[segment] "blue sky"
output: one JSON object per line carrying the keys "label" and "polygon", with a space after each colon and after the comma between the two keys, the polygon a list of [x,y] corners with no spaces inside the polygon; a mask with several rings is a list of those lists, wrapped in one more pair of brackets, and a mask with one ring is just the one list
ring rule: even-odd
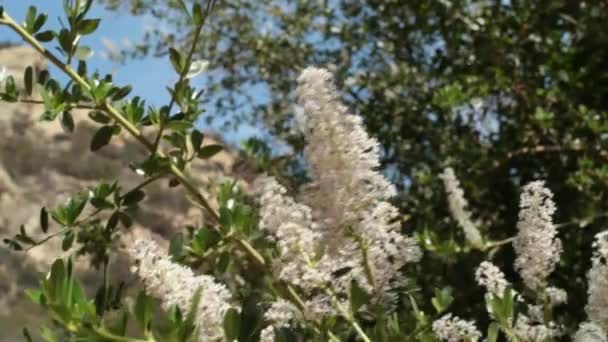
{"label": "blue sky", "polygon": [[[95,53],[88,61],[90,70],[98,69],[102,73],[113,73],[115,83],[119,85],[132,84],[136,93],[145,96],[150,104],[161,105],[167,102],[168,96],[164,86],[170,84],[176,77],[166,59],[148,58],[141,61],[132,61],[124,65],[114,63],[103,57],[104,46],[103,39],[108,39],[115,42],[118,47],[123,40],[137,41],[143,36],[145,24],[147,17],[134,17],[128,14],[105,11],[103,6],[94,4],[89,15],[92,18],[103,18],[100,27],[94,34],[83,38],[82,43],[93,48]],[[64,17],[62,4],[63,0],[0,0],[0,2],[8,13],[16,20],[20,22],[24,19],[27,8],[31,5],[37,6],[39,12],[47,13],[49,18],[45,27],[60,28],[58,17]],[[0,26],[0,41],[20,42],[19,37],[6,28]]]}
{"label": "blue sky", "polygon": [[[144,16],[133,16],[128,13],[122,13],[106,11],[101,5],[94,3],[88,17],[102,19],[100,26],[94,34],[83,37],[81,44],[89,46],[96,52],[88,61],[89,70],[99,70],[101,74],[112,73],[115,85],[121,85],[131,84],[134,89],[132,95],[138,95],[146,99],[148,104],[159,106],[166,104],[170,99],[165,87],[171,85],[177,78],[167,58],[155,58],[151,57],[135,61],[129,60],[124,65],[113,62],[104,57],[105,46],[104,40],[112,41],[118,48],[126,40],[133,42],[140,41],[144,34],[146,27],[155,23],[152,18]],[[48,14],[48,20],[44,27],[56,29],[60,27],[58,17],[64,18],[63,7],[63,0],[0,0],[0,4],[9,15],[18,22],[22,22],[29,6],[33,5],[38,8],[38,12]],[[261,131],[260,127],[241,126],[237,131],[224,134],[227,141],[235,144],[252,135],[259,135]],[[20,38],[7,28],[0,26],[0,42],[21,42]],[[64,80],[53,67],[50,72],[56,77]],[[193,82],[198,86],[202,86],[202,81],[198,79]],[[46,44],[51,48],[56,42]],[[205,130],[210,127],[200,127]]]}

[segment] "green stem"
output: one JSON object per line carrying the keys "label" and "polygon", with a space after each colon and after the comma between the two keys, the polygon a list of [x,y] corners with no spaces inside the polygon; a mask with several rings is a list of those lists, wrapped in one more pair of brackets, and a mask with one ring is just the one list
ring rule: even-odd
{"label": "green stem", "polygon": [[331,300],[334,305],[343,316],[351,325],[362,339],[365,342],[371,342],[371,340],[363,330],[351,313],[344,308],[336,299],[335,294],[330,289],[326,287],[325,290],[326,294],[330,297]]}
{"label": "green stem", "polygon": [[[179,74],[179,78],[176,84],[181,84],[185,80],[186,76],[189,71],[192,61],[193,56],[197,46],[205,22],[206,16],[205,18],[200,24],[195,27],[193,41],[191,45],[190,49],[186,58],[186,62],[183,69]],[[164,122],[162,120],[160,124],[159,130],[154,141],[154,151],[157,151],[165,126]],[[171,115],[171,111],[175,103],[175,94],[172,94],[170,102],[168,106],[168,115]]]}
{"label": "green stem", "polygon": [[[79,103],[75,104],[71,104],[69,109],[98,109],[98,107],[93,104],[90,104]],[[18,102],[28,104],[45,105],[44,101],[40,100],[32,99],[19,99]]]}
{"label": "green stem", "polygon": [[133,338],[116,335],[108,331],[102,327],[94,327],[93,330],[97,335],[109,341],[120,342],[153,342],[154,340],[153,338],[144,340],[142,339]]}
{"label": "green stem", "polygon": [[518,237],[511,237],[509,238],[497,241],[492,241],[485,244],[484,249],[486,250],[492,248],[497,247],[508,244],[512,243]]}
{"label": "green stem", "polygon": [[[90,84],[69,66],[65,64],[43,46],[32,36],[26,31],[5,12],[0,19],[0,24],[4,24],[8,26],[24,39],[29,44],[74,81],[80,85],[86,90],[91,90]],[[149,141],[138,128],[123,117],[117,109],[112,106],[110,102],[106,100],[98,105],[97,108],[103,110],[116,122],[125,129],[137,140],[151,152],[156,154],[163,159],[165,156],[161,151],[157,151],[156,144]],[[197,204],[203,208],[216,223],[220,217],[197,188],[175,164],[171,163],[170,167],[170,171],[173,175],[184,187]],[[263,256],[253,248],[249,242],[238,238],[232,238],[244,251],[262,267],[267,268],[268,266]],[[293,302],[304,310],[304,303],[292,286],[286,284],[287,289]],[[196,28],[194,46],[199,39],[202,26],[202,24]],[[64,231],[54,234],[40,242],[42,243],[55,236],[66,231]],[[192,47],[188,59],[191,59],[195,49]],[[186,68],[182,73],[184,77],[188,70]],[[119,340],[113,339],[116,341],[134,341],[132,340]],[[370,339],[364,339],[366,342]]]}
{"label": "green stem", "polygon": [[[30,45],[77,83],[87,90],[91,89],[90,85],[68,65],[66,65],[37,41],[37,40],[26,31],[5,12],[0,20],[0,24],[4,24],[8,26],[24,39]],[[155,152],[154,144],[147,139],[138,128],[121,115],[119,111],[115,108],[107,100],[99,104],[99,109],[103,110],[116,122],[125,129],[137,140],[151,152]],[[171,163],[170,171],[174,176],[184,187],[198,205],[204,209],[214,222],[218,222],[219,216],[196,187],[175,164]],[[239,244],[256,262],[265,264],[264,260],[258,253],[252,254],[253,248],[247,241],[239,240]],[[159,157],[163,158],[166,156],[160,151],[155,151]]]}
{"label": "green stem", "polygon": [[68,227],[69,228],[65,228],[48,236],[32,245],[25,250],[26,253],[32,249],[40,245],[41,245],[55,237],[56,237],[65,233],[71,229]]}

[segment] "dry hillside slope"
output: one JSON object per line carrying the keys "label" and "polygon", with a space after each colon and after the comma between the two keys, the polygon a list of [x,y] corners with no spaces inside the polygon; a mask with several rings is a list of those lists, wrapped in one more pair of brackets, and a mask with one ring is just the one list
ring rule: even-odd
{"label": "dry hillside slope", "polygon": [[[131,188],[143,180],[128,168],[129,162],[145,159],[145,153],[137,143],[123,136],[96,153],[89,152],[90,139],[96,128],[95,124],[86,120],[86,113],[74,113],[76,128],[73,134],[66,134],[57,122],[39,122],[38,117],[44,111],[40,105],[0,103],[0,238],[14,235],[22,223],[33,236],[40,235],[38,216],[41,206],[52,207],[67,196],[83,190],[102,179],[111,181],[119,179],[124,189]],[[0,341],[12,341],[21,328],[13,323],[21,323],[20,314],[28,306],[23,303],[23,289],[36,285],[36,271],[43,271],[59,250],[60,240],[51,240],[47,245],[35,248],[26,254],[10,252],[3,244],[0,249],[0,322],[10,322],[10,329],[0,323]],[[137,213],[134,231],[150,231],[166,237],[187,223],[198,223],[201,219],[201,213],[190,206],[181,189],[169,189],[165,180],[149,187],[148,196]],[[209,161],[196,162],[190,172],[203,189],[212,182],[218,181],[225,175],[237,177],[232,171],[237,155],[231,152],[222,152]],[[45,69],[45,62],[30,48],[16,46],[0,49],[0,66],[4,66],[19,81],[22,77],[23,71],[27,65],[33,65],[38,69]],[[80,267],[86,270],[87,262],[81,262]],[[10,308],[23,308],[15,312]]]}

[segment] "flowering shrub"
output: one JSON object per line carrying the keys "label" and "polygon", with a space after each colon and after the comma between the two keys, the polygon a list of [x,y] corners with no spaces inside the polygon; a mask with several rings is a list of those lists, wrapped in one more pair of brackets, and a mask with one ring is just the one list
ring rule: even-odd
{"label": "flowering shrub", "polygon": [[[214,206],[188,177],[188,165],[196,158],[208,159],[221,149],[218,145],[203,145],[204,136],[194,126],[203,111],[199,92],[189,84],[205,62],[193,60],[197,39],[214,3],[189,7],[178,1],[196,37],[187,55],[170,48],[169,58],[179,78],[170,90],[171,102],[160,108],[146,107],[139,97],[129,98],[131,86],[114,86],[111,77],[88,72],[86,61],[91,49],[79,44],[81,36],[93,33],[101,21],[86,17],[93,0],[65,2],[67,28],[42,31],[47,17],[31,7],[23,24],[19,24],[2,8],[0,22],[14,31],[70,78],[65,86],[46,72],[34,76],[32,67],[24,70],[24,92],[17,88],[13,76],[5,77],[0,96],[6,102],[42,102],[45,107],[42,121],[61,120],[67,130],[73,129],[72,108],[90,109],[90,119],[102,125],[92,138],[91,151],[102,148],[124,130],[149,150],[148,158],[134,163],[131,168],[144,178],[139,186],[123,192],[119,180],[85,189],[49,211],[41,209],[40,224],[47,237],[37,242],[24,230],[4,242],[15,251],[37,247],[52,238],[63,238],[62,248],[70,256],[55,261],[37,289],[27,292],[31,299],[47,310],[54,324],[40,330],[45,341],[74,340],[99,341],[289,341],[293,340],[440,341],[547,341],[563,339],[582,341],[607,341],[608,234],[597,234],[588,277],[587,315],[573,325],[561,319],[559,307],[568,301],[566,290],[551,285],[550,278],[561,258],[562,245],[553,216],[557,209],[552,193],[541,180],[522,187],[516,237],[494,242],[481,230],[452,167],[435,177],[443,180],[451,214],[464,233],[465,241],[458,253],[470,253],[475,259],[475,280],[484,293],[486,322],[478,322],[451,313],[451,303],[460,296],[446,288],[435,289],[433,298],[417,297],[416,273],[441,271],[417,266],[423,255],[441,254],[428,235],[404,231],[400,212],[391,202],[396,190],[379,169],[380,145],[365,131],[363,122],[339,101],[332,75],[327,70],[311,67],[303,70],[297,81],[297,100],[304,113],[296,120],[307,142],[304,154],[309,181],[293,190],[285,185],[283,171],[264,163],[251,193],[243,193],[233,181],[220,185]],[[173,238],[168,252],[150,237],[130,242],[122,232],[131,225],[130,210],[144,200],[146,185],[167,178],[172,186],[181,186],[193,205],[203,210],[205,223]],[[126,253],[142,290],[133,298],[114,285],[108,266],[113,254]],[[71,260],[87,254],[94,266],[103,268],[104,280],[93,297],[81,288]],[[493,253],[512,244],[515,257],[513,268],[518,275],[505,273],[492,262]],[[43,46],[42,42],[57,41],[60,57]],[[153,141],[142,133],[143,127],[156,129]],[[49,233],[50,218],[60,229]],[[32,332],[24,328],[24,337],[32,341]]]}

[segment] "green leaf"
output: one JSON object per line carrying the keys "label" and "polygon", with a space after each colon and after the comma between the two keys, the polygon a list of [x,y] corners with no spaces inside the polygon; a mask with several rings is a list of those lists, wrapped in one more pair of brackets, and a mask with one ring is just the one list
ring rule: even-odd
{"label": "green leaf", "polygon": [[106,231],[109,232],[115,231],[114,230],[118,224],[120,215],[119,216],[119,211],[115,211],[110,217],[107,222],[105,228]]}
{"label": "green leaf", "polygon": [[120,221],[122,225],[126,228],[128,228],[132,226],[133,222],[130,216],[126,213],[122,211],[119,211],[118,214],[119,221]]}
{"label": "green leaf", "polygon": [[93,188],[92,187],[89,191],[89,197],[92,198],[99,198],[104,199],[106,198],[113,193],[117,188],[117,182],[115,181],[111,183],[102,182]]}
{"label": "green leaf", "polygon": [[442,290],[436,288],[434,291],[435,296],[431,300],[433,306],[438,314],[440,314],[444,312],[454,300],[451,294],[451,290],[448,287],[440,289]]}
{"label": "green leaf", "polygon": [[33,30],[35,19],[36,21],[37,8],[34,6],[29,6],[27,11],[26,14],[25,23],[25,27],[28,33],[34,33],[34,28]]}
{"label": "green leaf", "polygon": [[[187,329],[192,330],[193,330],[195,322],[198,312],[198,310],[201,298],[202,288],[198,288],[193,296],[191,300],[191,303],[187,317],[184,323],[185,323]],[[179,314],[179,309],[178,307],[177,313]]]}
{"label": "green leaf", "polygon": [[63,50],[63,51],[69,55],[73,54],[72,53],[73,45],[73,38],[69,30],[64,28],[60,30],[58,38],[59,42],[59,44]]}
{"label": "green leaf", "polygon": [[408,295],[410,302],[410,304],[414,313],[415,317],[417,321],[420,325],[424,325],[427,323],[427,319],[425,314],[424,311],[420,310],[413,296],[409,295]]}
{"label": "green leaf", "polygon": [[45,207],[42,207],[40,213],[40,222],[41,230],[44,232],[42,233],[47,233],[49,225],[49,222],[48,213]]}
{"label": "green leaf", "polygon": [[43,282],[43,292],[46,298],[47,297],[51,303],[62,298],[58,298],[58,296],[62,295],[65,284],[66,276],[66,272],[63,260],[61,259],[56,259],[52,265],[46,277]]}
{"label": "green leaf", "polygon": [[90,199],[90,203],[97,209],[113,209],[114,205],[109,201],[104,198],[96,197]]}
{"label": "green leaf", "polygon": [[235,308],[231,308],[225,313],[223,324],[226,340],[231,341],[237,340],[240,334],[241,321],[239,312]]}
{"label": "green leaf", "polygon": [[182,73],[185,67],[185,57],[181,55],[181,53],[177,51],[177,50],[173,48],[169,48],[169,55],[171,63],[174,69],[178,74]]}
{"label": "green leaf", "polygon": [[23,247],[16,241],[12,239],[5,238],[4,237],[3,242],[8,245],[8,247],[14,250],[15,251],[19,251],[23,250]]}
{"label": "green leaf", "polygon": [[89,58],[93,55],[93,51],[90,47],[86,46],[78,46],[75,52],[74,53],[74,57],[75,57],[80,60],[85,60]]}
{"label": "green leaf", "polygon": [[154,304],[153,298],[148,296],[142,291],[138,295],[134,306],[133,313],[136,319],[140,325],[145,331],[149,331],[151,323]]}
{"label": "green leaf", "polygon": [[87,65],[85,61],[78,61],[77,71],[78,75],[85,77],[86,77],[87,73]]}
{"label": "green leaf", "polygon": [[46,31],[40,32],[35,35],[35,38],[41,42],[50,42],[55,36],[54,32],[50,30],[48,30]]}
{"label": "green leaf", "polygon": [[24,82],[25,88],[27,95],[31,96],[33,91],[33,68],[30,66],[28,66],[25,71],[24,74]]}
{"label": "green leaf", "polygon": [[220,272],[221,273],[226,272],[231,262],[231,256],[229,253],[225,252],[221,253],[218,259],[216,267],[216,270]]}
{"label": "green leaf", "polygon": [[35,245],[36,243],[27,233],[24,225],[21,225],[20,228],[20,232],[15,237],[15,239],[21,242],[26,244]]}
{"label": "green leaf", "polygon": [[44,328],[43,326],[41,333],[41,337],[47,342],[58,342],[59,340],[55,333],[52,330],[45,326]]}
{"label": "green leaf", "polygon": [[150,176],[164,172],[170,169],[170,160],[166,157],[161,158],[157,154],[152,155],[142,163],[131,163],[130,166],[132,170],[141,175],[145,175]]}
{"label": "green leaf", "polygon": [[26,289],[25,291],[26,295],[32,302],[36,304],[41,305],[43,301],[42,297],[43,297],[42,291],[38,289]]}
{"label": "green leaf", "polygon": [[198,230],[197,230],[195,234],[191,243],[193,251],[198,254],[201,255],[210,248],[216,245],[221,239],[221,238],[217,232],[209,228],[203,228]]}
{"label": "green leaf", "polygon": [[178,233],[173,236],[173,237],[170,242],[169,249],[169,255],[170,255],[175,258],[179,258],[182,256],[184,241],[184,237],[182,233]]}
{"label": "green leaf", "polygon": [[61,113],[60,123],[61,121],[61,126],[66,133],[72,133],[74,130],[74,126],[75,126],[73,117],[69,111],[65,111]]}
{"label": "green leaf", "polygon": [[136,204],[143,200],[145,197],[145,192],[139,189],[138,189],[125,194],[122,203],[125,206],[131,206]]}
{"label": "green leaf", "polygon": [[242,234],[249,235],[252,224],[252,211],[249,206],[238,203],[234,205],[233,214],[233,224],[236,229]]}
{"label": "green leaf", "polygon": [[98,27],[101,19],[85,19],[81,21],[80,21],[78,25],[78,33],[82,35],[87,35],[93,33]]}
{"label": "green leaf", "polygon": [[204,137],[203,133],[195,129],[191,131],[190,137],[190,141],[194,152],[198,152],[200,150]]}
{"label": "green leaf", "polygon": [[203,24],[203,20],[204,16],[203,12],[202,7],[198,1],[197,1],[193,4],[192,11],[192,20],[194,25],[198,26]]}
{"label": "green leaf", "polygon": [[124,98],[125,97],[132,91],[132,86],[128,85],[117,89],[119,90],[117,90],[112,96],[112,100],[117,101]]}
{"label": "green leaf", "polygon": [[350,296],[351,312],[356,313],[361,307],[369,302],[370,296],[360,287],[356,281],[351,282]]}
{"label": "green leaf", "polygon": [[29,331],[25,326],[22,331],[23,334],[25,339],[29,342],[32,342],[32,339],[31,335]]}
{"label": "green leaf", "polygon": [[95,134],[92,139],[90,147],[91,151],[96,151],[107,145],[111,140],[112,136],[114,132],[114,127],[106,125],[101,127]]}
{"label": "green leaf", "polygon": [[94,302],[97,316],[102,316],[106,309],[107,291],[108,293],[107,288],[103,285],[98,288],[95,295],[94,300]]}
{"label": "green leaf", "polygon": [[4,101],[11,102],[16,102],[18,99],[18,90],[16,86],[15,81],[13,76],[8,76],[5,80],[4,88],[5,92],[2,94],[2,98]]}
{"label": "green leaf", "polygon": [[212,157],[216,154],[223,150],[223,146],[222,145],[214,144],[210,144],[212,145],[207,145],[202,147],[199,151],[198,153],[198,157],[202,159],[208,159]]}
{"label": "green leaf", "polygon": [[75,234],[71,230],[66,233],[62,242],[62,250],[65,251],[69,250],[72,246],[75,238]]}
{"label": "green leaf", "polygon": [[90,119],[98,123],[105,124],[109,123],[112,120],[102,112],[100,111],[90,111],[88,115]]}
{"label": "green leaf", "polygon": [[499,331],[499,326],[496,322],[492,322],[489,326],[488,328],[487,339],[488,342],[496,342],[498,337]]}
{"label": "green leaf", "polygon": [[88,196],[82,195],[83,194],[71,197],[52,211],[51,216],[54,220],[63,225],[66,226],[73,224],[84,208],[88,200]]}
{"label": "green leaf", "polygon": [[32,29],[32,33],[34,32],[38,32],[46,22],[47,18],[48,18],[46,14],[45,13],[41,13],[36,19],[33,25]]}

